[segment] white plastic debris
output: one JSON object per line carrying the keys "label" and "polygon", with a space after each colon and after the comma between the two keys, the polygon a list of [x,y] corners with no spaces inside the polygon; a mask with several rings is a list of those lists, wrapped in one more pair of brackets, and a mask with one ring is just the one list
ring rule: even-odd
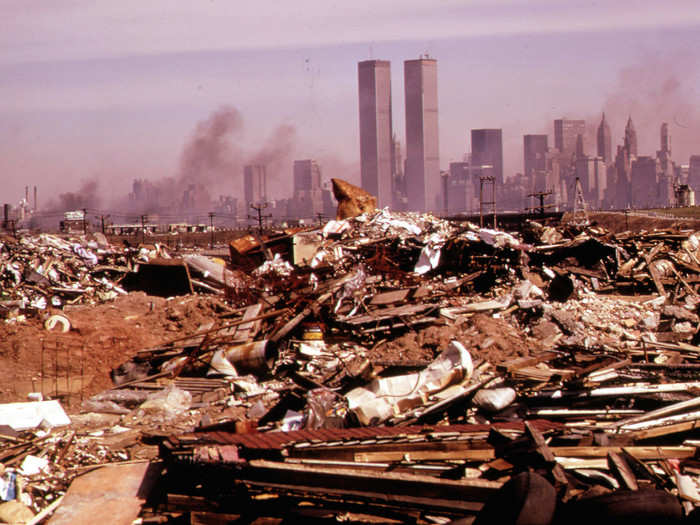
{"label": "white plastic debris", "polygon": [[30,476],[38,474],[42,471],[44,471],[48,469],[49,462],[47,458],[41,458],[33,455],[29,455],[24,458],[19,471],[26,476]]}
{"label": "white plastic debris", "polygon": [[488,412],[497,412],[509,406],[516,399],[516,392],[513,388],[505,387],[506,388],[484,389],[480,390],[474,395],[473,404],[479,408]]}
{"label": "white plastic debris", "polygon": [[70,425],[71,421],[57,400],[52,400],[48,401],[0,404],[0,422],[11,427],[13,430],[24,430],[36,428],[43,424],[53,427]]}
{"label": "white plastic debris", "polygon": [[356,388],[346,394],[349,409],[354,412],[363,425],[379,423],[417,406],[424,404],[424,398],[460,381],[468,381],[474,370],[471,355],[459,341],[452,341],[447,348],[425,369],[417,373],[377,379],[365,386]]}
{"label": "white plastic debris", "polygon": [[289,276],[294,270],[293,266],[283,259],[279,254],[275,254],[273,261],[267,261],[253,271],[253,275],[260,276],[274,272],[282,276]]}

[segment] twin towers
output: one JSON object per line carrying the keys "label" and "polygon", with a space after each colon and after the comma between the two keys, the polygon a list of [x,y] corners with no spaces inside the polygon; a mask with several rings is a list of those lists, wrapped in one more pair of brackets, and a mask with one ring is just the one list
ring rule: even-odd
{"label": "twin towers", "polygon": [[379,207],[390,206],[396,209],[405,209],[422,212],[440,209],[441,188],[439,162],[437,72],[437,61],[427,56],[404,62],[405,113],[406,125],[406,156],[405,167],[401,166],[400,151],[393,138],[390,61],[371,60],[358,62],[361,172],[361,184],[364,189],[377,197]]}

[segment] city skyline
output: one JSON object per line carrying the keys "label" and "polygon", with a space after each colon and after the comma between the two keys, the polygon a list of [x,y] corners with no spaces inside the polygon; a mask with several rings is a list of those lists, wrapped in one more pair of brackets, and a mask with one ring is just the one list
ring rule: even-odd
{"label": "city skyline", "polygon": [[[102,195],[126,193],[134,179],[158,180],[177,176],[200,126],[228,104],[238,110],[241,124],[226,133],[225,161],[201,171],[201,180],[217,182],[212,193],[242,193],[242,165],[254,163],[258,155],[272,150],[280,128],[291,129],[288,156],[278,169],[268,166],[272,198],[292,193],[291,159],[315,157],[324,168],[324,177],[338,176],[360,183],[359,125],[357,106],[357,62],[380,58],[396,63],[428,53],[439,61],[440,170],[464,158],[470,129],[503,129],[504,177],[523,171],[522,135],[546,133],[553,144],[552,120],[559,118],[587,121],[587,154],[594,154],[595,134],[603,110],[610,125],[614,150],[620,142],[627,117],[632,114],[638,135],[639,155],[653,155],[658,148],[658,125],[668,121],[673,141],[673,159],[686,165],[699,135],[697,71],[691,54],[699,40],[700,10],[693,2],[679,2],[663,8],[651,2],[619,2],[612,6],[584,6],[576,2],[447,2],[439,7],[410,1],[399,9],[388,3],[356,3],[350,7],[303,2],[309,14],[293,14],[296,24],[288,24],[289,10],[264,2],[244,13],[220,4],[201,9],[185,2],[176,9],[151,5],[89,6],[62,2],[30,11],[18,2],[0,5],[8,25],[0,57],[0,172],[3,199],[15,203],[26,185],[38,185],[40,204],[59,192],[80,190],[83,181],[96,181]],[[392,68],[394,130],[405,151],[404,108],[401,67]],[[261,32],[257,15],[268,15],[268,26]],[[189,23],[184,39],[173,29]],[[83,33],[70,30],[76,24],[93,28]],[[169,24],[163,24],[161,13],[168,13]],[[230,168],[230,181],[220,175]],[[349,31],[337,31],[338,23]]]}

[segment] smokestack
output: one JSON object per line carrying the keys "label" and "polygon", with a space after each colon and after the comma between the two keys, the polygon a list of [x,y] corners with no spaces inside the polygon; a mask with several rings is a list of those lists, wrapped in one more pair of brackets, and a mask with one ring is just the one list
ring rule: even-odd
{"label": "smokestack", "polygon": [[11,205],[6,203],[5,205],[4,203],[4,216],[3,227],[7,227],[9,219],[10,206]]}
{"label": "smokestack", "polygon": [[29,203],[29,186],[25,186],[25,201],[28,205]]}
{"label": "smokestack", "polygon": [[34,189],[34,210],[35,212],[38,211],[37,194],[37,187],[35,184]]}

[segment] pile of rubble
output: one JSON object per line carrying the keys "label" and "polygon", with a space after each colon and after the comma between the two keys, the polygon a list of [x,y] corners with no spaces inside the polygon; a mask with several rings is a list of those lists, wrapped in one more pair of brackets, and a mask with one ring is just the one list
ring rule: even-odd
{"label": "pile of rubble", "polygon": [[128,272],[127,260],[122,252],[114,251],[102,234],[94,234],[95,240],[87,241],[84,237],[80,239],[65,239],[55,235],[42,234],[15,239],[10,237],[0,237],[0,316],[12,318],[33,311],[42,311],[48,308],[61,308],[66,305],[77,304],[92,304],[109,300],[126,292],[114,283],[114,279]]}
{"label": "pile of rubble", "polygon": [[[3,499],[19,499],[34,512],[54,513],[51,523],[86,523],[100,511],[99,491],[117,479],[126,480],[124,490],[114,497],[123,503],[119,523],[211,523],[247,521],[263,516],[307,522],[319,521],[444,523],[465,519],[480,523],[578,523],[583,521],[677,523],[697,518],[700,501],[700,463],[697,459],[699,408],[698,284],[700,280],[700,236],[689,230],[611,234],[599,228],[552,228],[530,223],[520,235],[431,217],[382,210],[328,223],[318,230],[286,231],[273,236],[251,235],[231,242],[231,266],[203,256],[184,257],[177,282],[160,283],[167,289],[198,287],[228,300],[227,311],[198,330],[142,350],[113,372],[114,388],[84,401],[80,423],[91,420],[91,427],[2,431],[4,479],[24,479],[25,497],[2,491]],[[24,469],[26,458],[38,458],[40,475]],[[72,479],[91,464],[111,464],[103,469]],[[155,280],[168,264],[151,259]]]}

